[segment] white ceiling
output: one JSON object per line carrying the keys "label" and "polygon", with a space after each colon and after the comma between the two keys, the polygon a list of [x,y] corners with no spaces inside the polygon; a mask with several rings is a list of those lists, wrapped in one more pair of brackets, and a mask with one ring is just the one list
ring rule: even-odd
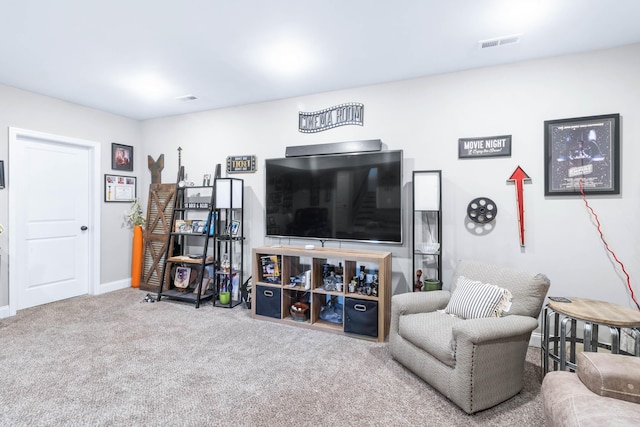
{"label": "white ceiling", "polygon": [[[140,120],[252,103],[513,62],[619,46],[640,42],[640,0],[631,0],[212,0],[0,0],[3,21],[0,27],[0,83]],[[298,50],[293,59],[299,63],[285,66],[286,72],[276,70],[275,65],[287,65],[272,49],[283,44]],[[520,43],[480,50],[478,41],[520,34]],[[152,83],[163,90],[154,97],[140,95],[137,90]],[[182,101],[175,98],[194,94],[195,101]]]}

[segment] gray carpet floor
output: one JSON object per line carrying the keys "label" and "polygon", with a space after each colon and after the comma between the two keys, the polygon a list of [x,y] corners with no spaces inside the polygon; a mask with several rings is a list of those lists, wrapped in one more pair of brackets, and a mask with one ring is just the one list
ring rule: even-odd
{"label": "gray carpet floor", "polygon": [[241,306],[230,309],[215,307],[208,303],[196,310],[193,305],[164,300],[154,303],[143,302],[146,292],[135,289],[126,289],[98,296],[84,296],[19,311],[16,316],[0,320],[0,426],[404,426],[542,426],[543,422],[540,392],[540,353],[538,348],[529,348],[525,369],[525,385],[521,393],[500,405],[470,417],[391,358],[386,343],[376,343],[344,336],[253,319],[249,311]]}

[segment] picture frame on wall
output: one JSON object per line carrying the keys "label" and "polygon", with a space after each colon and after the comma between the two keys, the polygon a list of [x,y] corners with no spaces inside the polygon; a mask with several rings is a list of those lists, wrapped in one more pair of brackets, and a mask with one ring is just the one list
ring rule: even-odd
{"label": "picture frame on wall", "polygon": [[620,133],[619,126],[620,118],[619,114],[602,115],[582,117],[544,121],[544,157],[545,179],[545,196],[565,196],[587,194],[620,194],[620,179],[619,175],[620,161]]}
{"label": "picture frame on wall", "polygon": [[114,143],[112,143],[112,169],[115,170],[129,171],[133,171],[133,146],[126,145]]}
{"label": "picture frame on wall", "polygon": [[104,174],[104,198],[105,202],[131,202],[135,200],[137,196],[137,179],[133,176],[127,176]]}

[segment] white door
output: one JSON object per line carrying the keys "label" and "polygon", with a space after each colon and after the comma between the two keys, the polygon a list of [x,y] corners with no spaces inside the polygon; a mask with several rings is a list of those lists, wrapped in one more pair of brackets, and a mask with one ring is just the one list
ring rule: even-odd
{"label": "white door", "polygon": [[[93,231],[92,213],[92,180],[94,148],[76,143],[77,141],[49,135],[22,133],[18,132],[10,141],[10,164],[21,168],[10,175],[10,212],[11,251],[10,268],[10,301],[18,310],[89,293],[91,278],[91,249],[90,238]],[[16,293],[17,301],[11,298],[11,289]]]}

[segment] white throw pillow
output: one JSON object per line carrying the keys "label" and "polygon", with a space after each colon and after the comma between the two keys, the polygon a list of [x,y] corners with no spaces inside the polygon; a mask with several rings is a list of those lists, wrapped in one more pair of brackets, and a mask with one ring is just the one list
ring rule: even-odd
{"label": "white throw pillow", "polygon": [[464,319],[468,319],[488,317],[500,317],[504,311],[508,311],[511,302],[512,296],[509,290],[493,285],[471,280],[463,276],[459,276],[457,285],[444,312]]}

